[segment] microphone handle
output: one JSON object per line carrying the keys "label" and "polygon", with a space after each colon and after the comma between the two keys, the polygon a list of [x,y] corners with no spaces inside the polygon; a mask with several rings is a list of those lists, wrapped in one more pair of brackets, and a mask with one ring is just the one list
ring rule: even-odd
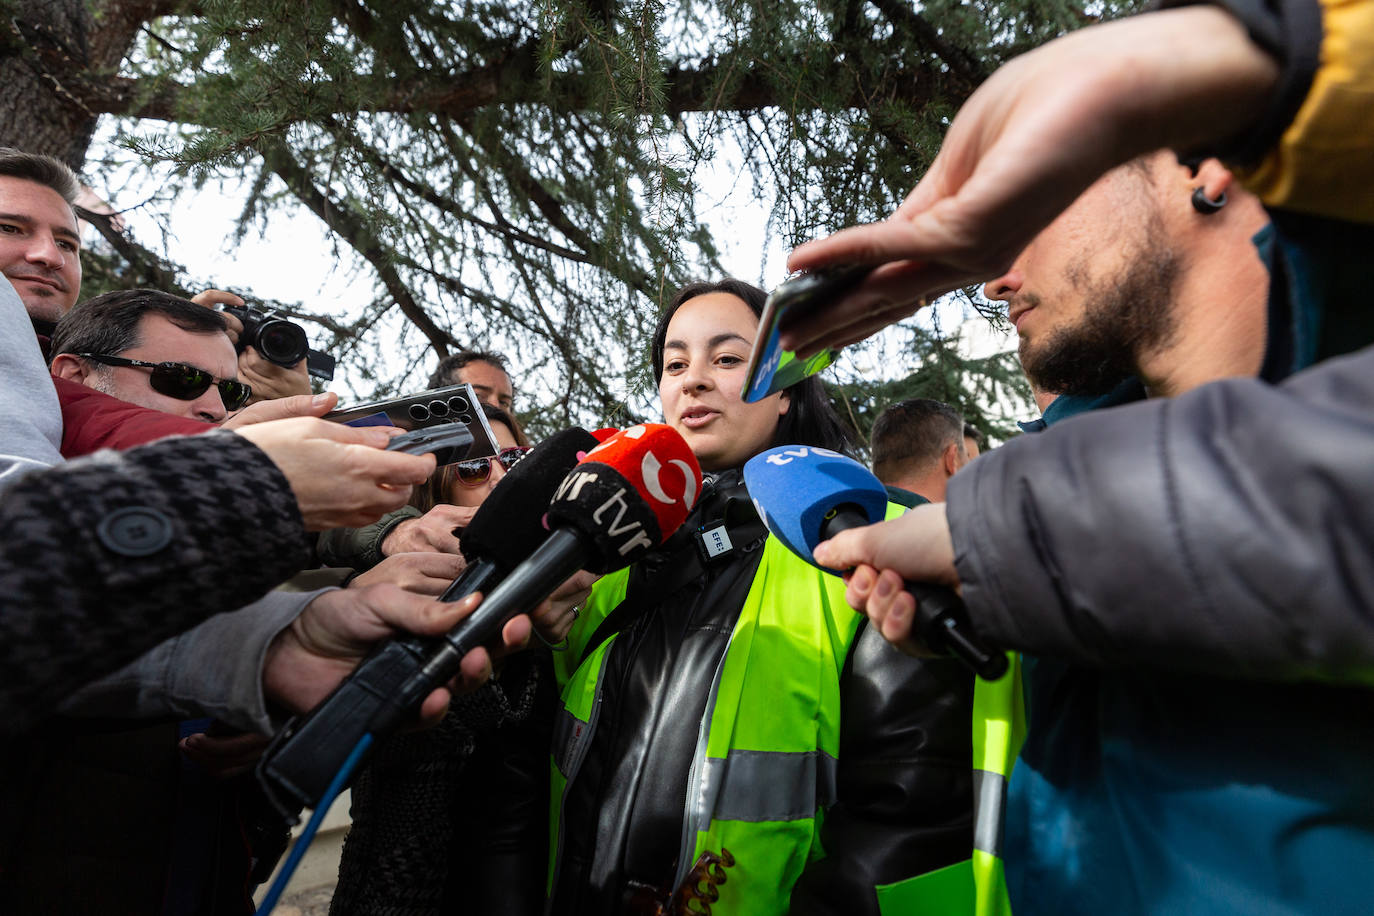
{"label": "microphone handle", "polygon": [[[974,632],[964,604],[953,588],[927,583],[905,582],[906,589],[916,600],[919,637],[930,650],[951,655],[959,659],[985,680],[994,681],[1005,675],[1009,665],[1005,652],[988,650]],[[826,541],[843,531],[872,524],[859,509],[841,507],[821,523],[821,538]]]}
{"label": "microphone handle", "polygon": [[444,636],[417,677],[422,679],[432,688],[446,682],[458,673],[462,657],[472,650],[496,638],[504,624],[518,614],[528,612],[550,595],[562,582],[584,566],[592,551],[582,536],[567,528],[557,528],[532,555],[518,566],[486,596],[479,607]]}
{"label": "microphone handle", "polygon": [[[364,733],[380,739],[393,732],[409,710],[430,691],[416,676],[423,671],[426,660],[443,640],[411,634],[386,641],[377,647],[333,692],[308,713],[291,719],[276,735],[257,766],[257,778],[271,800],[289,821],[300,807],[316,807],[338,771]],[[453,601],[500,581],[505,566],[481,557],[470,564],[447,589],[442,600]]]}

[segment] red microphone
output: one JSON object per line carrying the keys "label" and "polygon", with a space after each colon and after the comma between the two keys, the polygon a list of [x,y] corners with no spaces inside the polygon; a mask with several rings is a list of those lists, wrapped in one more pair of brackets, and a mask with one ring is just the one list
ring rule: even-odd
{"label": "red microphone", "polygon": [[687,443],[672,427],[662,424],[641,424],[622,431],[594,448],[566,477],[554,495],[548,511],[551,528],[562,526],[579,532],[591,548],[588,569],[603,573],[626,566],[663,541],[684,522],[702,488],[701,470]]}
{"label": "red microphone", "polygon": [[687,444],[676,431],[666,425],[652,424],[627,428],[596,447],[570,471],[558,488],[547,512],[551,535],[486,596],[481,606],[445,636],[445,646],[424,668],[430,683],[443,683],[455,671],[454,660],[495,637],[509,618],[530,611],[580,568],[605,573],[630,565],[673,533],[683,523],[701,489],[701,471]]}

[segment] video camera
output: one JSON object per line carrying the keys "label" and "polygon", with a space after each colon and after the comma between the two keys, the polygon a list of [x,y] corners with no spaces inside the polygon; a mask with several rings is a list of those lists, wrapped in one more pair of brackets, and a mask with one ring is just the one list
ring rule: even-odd
{"label": "video camera", "polygon": [[308,375],[327,381],[333,379],[336,365],[335,357],[309,347],[303,326],[279,316],[275,310],[266,311],[246,305],[242,306],[225,305],[222,310],[236,318],[244,325],[235,348],[240,352],[250,345],[271,363],[290,368],[306,358]]}

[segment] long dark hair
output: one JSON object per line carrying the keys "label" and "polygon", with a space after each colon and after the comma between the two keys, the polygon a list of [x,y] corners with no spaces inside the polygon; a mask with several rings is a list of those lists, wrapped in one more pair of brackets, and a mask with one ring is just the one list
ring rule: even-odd
{"label": "long dark hair", "polygon": [[[816,446],[852,455],[852,440],[847,427],[832,407],[824,385],[817,376],[811,376],[786,389],[791,403],[786,413],[780,419],[772,445],[798,444]],[[662,378],[664,366],[664,348],[668,326],[676,311],[686,302],[698,296],[716,292],[732,295],[744,301],[756,315],[761,317],[767,294],[759,288],[740,280],[729,278],[711,282],[698,282],[687,285],[676,293],[661,315],[653,335],[651,350],[651,360],[656,382]]]}

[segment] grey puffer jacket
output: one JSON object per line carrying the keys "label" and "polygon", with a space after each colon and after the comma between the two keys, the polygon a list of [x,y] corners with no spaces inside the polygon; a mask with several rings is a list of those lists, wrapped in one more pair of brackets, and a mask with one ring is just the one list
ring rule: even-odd
{"label": "grey puffer jacket", "polygon": [[951,479],[947,511],[965,600],[979,632],[1007,648],[1090,666],[1138,665],[1180,667],[1214,674],[1273,679],[1374,680],[1374,347],[1300,372],[1278,386],[1252,379],[1220,380],[1173,399],[1143,402],[1070,419],[1041,434],[1012,441]]}

